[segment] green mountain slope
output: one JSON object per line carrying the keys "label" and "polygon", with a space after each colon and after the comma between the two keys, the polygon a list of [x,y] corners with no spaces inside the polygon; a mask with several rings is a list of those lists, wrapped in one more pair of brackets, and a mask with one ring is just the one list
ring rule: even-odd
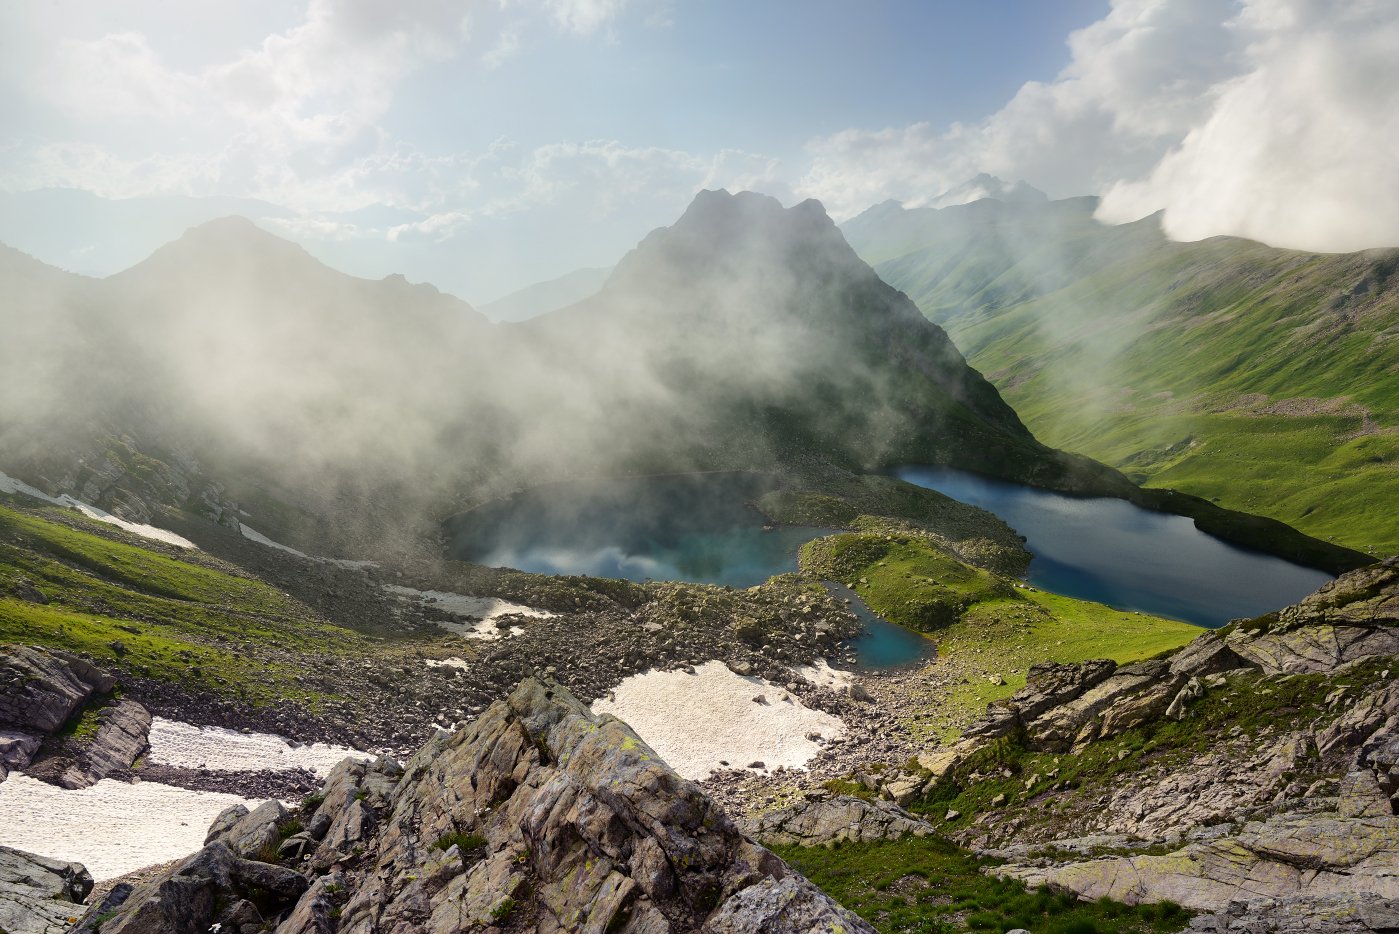
{"label": "green mountain slope", "polygon": [[1399,551],[1399,404],[1399,250],[1380,250],[1349,254],[1310,254],[1229,238],[1174,244],[1161,236],[1155,217],[1115,228],[1092,221],[1093,199],[1073,199],[1042,205],[1014,205],[988,200],[955,208],[908,210],[886,203],[849,222],[843,230],[857,251],[941,325],[1044,442],[1107,462],[1149,486],[1177,488],[1232,508],[1275,517],[1319,537],[1379,555]]}

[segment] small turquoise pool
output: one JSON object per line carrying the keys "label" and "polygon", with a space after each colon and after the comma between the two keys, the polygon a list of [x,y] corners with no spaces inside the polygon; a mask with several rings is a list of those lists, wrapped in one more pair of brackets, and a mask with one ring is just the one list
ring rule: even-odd
{"label": "small turquoise pool", "polygon": [[867,669],[886,669],[911,665],[936,655],[936,646],[931,640],[918,633],[887,621],[877,615],[849,588],[834,582],[822,582],[833,597],[848,604],[865,626],[862,634],[849,642],[849,647],[855,651],[859,667]]}

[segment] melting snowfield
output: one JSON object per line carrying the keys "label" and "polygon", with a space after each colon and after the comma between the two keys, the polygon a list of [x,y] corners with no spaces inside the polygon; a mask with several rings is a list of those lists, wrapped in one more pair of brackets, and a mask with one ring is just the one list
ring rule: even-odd
{"label": "melting snowfield", "polygon": [[259,803],[230,794],[187,790],[152,782],[129,784],[108,779],[81,790],[65,790],[15,773],[0,785],[0,844],[57,859],[75,861],[85,865],[96,880],[112,878],[143,867],[183,857],[202,848],[210,822],[224,809],[240,802],[251,809]]}
{"label": "melting snowfield", "polygon": [[819,659],[812,665],[794,667],[793,672],[815,685],[837,691],[845,689],[852,685],[854,681],[854,672],[833,668],[823,659]]}
{"label": "melting snowfield", "polygon": [[118,527],[138,536],[187,549],[196,549],[195,544],[171,531],[148,525],[126,521],[89,504],[79,501],[66,494],[59,497],[52,497],[33,487],[0,472],[0,493],[25,495],[54,505],[76,509],[91,519]]}
{"label": "melting snowfield", "polygon": [[[501,633],[495,622],[498,618],[517,615],[538,618],[547,618],[557,615],[549,611],[535,608],[492,597],[479,597],[439,591],[423,591],[395,585],[386,585],[384,590],[403,599],[414,601],[425,607],[433,607],[455,616],[463,618],[466,622],[458,624],[436,620],[438,626],[464,636],[488,640],[499,638]],[[512,633],[523,631],[514,626]]]}
{"label": "melting snowfield", "polygon": [[377,567],[377,563],[373,561],[329,558],[308,554],[274,540],[240,522],[239,529],[243,538],[261,545],[278,550],[311,561],[338,566],[349,569],[365,569]]}
{"label": "melting snowfield", "polygon": [[760,761],[766,769],[801,768],[822,746],[808,737],[808,733],[829,740],[843,734],[846,727],[838,717],[807,707],[783,688],[762,679],[737,675],[722,662],[712,661],[697,667],[692,675],[683,670],[661,672],[655,670],[627,678],[614,689],[611,699],[600,699],[591,706],[595,713],[611,713],[630,725],[647,744],[684,778],[703,779],[712,771],[726,767],[745,768]]}
{"label": "melting snowfield", "polygon": [[336,765],[346,757],[366,759],[373,757],[354,749],[321,743],[294,746],[282,737],[263,733],[246,733],[214,727],[203,727],[156,717],[150,729],[150,762],[185,768],[227,771],[282,771],[304,768],[323,778]]}

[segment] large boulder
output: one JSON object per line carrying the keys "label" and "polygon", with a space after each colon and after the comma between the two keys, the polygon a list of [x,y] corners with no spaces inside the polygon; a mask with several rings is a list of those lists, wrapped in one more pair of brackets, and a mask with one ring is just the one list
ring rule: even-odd
{"label": "large boulder", "polygon": [[[527,678],[512,694],[455,734],[438,733],[402,768],[389,761],[342,763],[328,778],[324,791],[302,808],[303,828],[282,844],[283,858],[310,875],[329,873],[302,894],[286,876],[277,877],[263,914],[283,934],[336,931],[340,934],[438,932],[483,929],[614,932],[871,932],[868,925],[836,904],[769,851],[747,839],[699,787],[678,777],[628,726],[610,716],[595,716],[562,687]],[[206,930],[237,903],[252,874],[292,871],[242,859],[222,841],[282,824],[269,814],[227,812],[216,821],[205,850],[162,878],[138,888],[102,934]],[[306,875],[291,872],[305,890]]]}
{"label": "large boulder", "polygon": [[805,801],[761,816],[757,821],[754,835],[767,845],[825,845],[843,841],[860,842],[898,839],[907,835],[926,836],[934,832],[931,825],[888,801],[870,801],[848,796],[838,796],[820,801]]}
{"label": "large boulder", "polygon": [[31,734],[50,734],[60,729],[94,692],[108,692],[116,685],[113,679],[88,663],[67,654],[23,645],[0,645],[0,727]]}
{"label": "large boulder", "polygon": [[263,922],[292,910],[309,885],[304,875],[284,867],[243,859],[222,843],[214,842],[154,879],[135,888],[125,902],[100,926],[101,934],[200,934],[212,930],[241,930],[243,923],[260,930]]}
{"label": "large boulder", "polygon": [[0,846],[0,930],[12,934],[60,934],[68,929],[73,920],[87,909],[81,904],[93,887],[92,877],[81,864],[55,860]]}

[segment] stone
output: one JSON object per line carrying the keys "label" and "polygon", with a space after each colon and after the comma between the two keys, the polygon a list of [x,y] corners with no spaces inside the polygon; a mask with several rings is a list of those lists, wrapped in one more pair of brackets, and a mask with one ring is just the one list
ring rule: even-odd
{"label": "stone", "polygon": [[1232,649],[1216,631],[1208,631],[1170,656],[1169,667],[1172,673],[1192,677],[1203,677],[1236,670],[1247,665],[1245,660]]}
{"label": "stone", "polygon": [[1381,788],[1373,772],[1368,769],[1357,769],[1346,774],[1342,780],[1339,792],[1337,808],[1339,814],[1343,817],[1355,818],[1392,816],[1394,812],[1389,797]]}
{"label": "stone", "polygon": [[1192,676],[1180,689],[1165,711],[1165,715],[1171,719],[1180,720],[1184,719],[1187,705],[1192,701],[1204,697],[1205,691],[1204,684],[1197,678]]}
{"label": "stone", "polygon": [[[594,715],[561,686],[530,678],[456,733],[438,732],[401,768],[387,762],[342,764],[332,771],[306,829],[328,821],[313,859],[294,863],[311,875],[330,869],[341,881],[311,884],[294,872],[306,894],[282,902],[287,885],[269,886],[284,917],[280,934],[323,934],[330,919],[337,934],[422,931],[432,934],[528,924],[528,930],[661,932],[681,930],[734,932],[803,931],[869,934],[873,929],[830,899],[769,851],[745,837],[711,798],[669,769],[629,727],[613,717]],[[217,838],[200,855],[214,869],[177,870],[139,889],[103,934],[162,933],[179,897],[185,930],[205,930],[218,920],[202,900],[211,891],[230,904],[247,872],[227,871],[228,887],[199,880],[221,877],[218,866],[265,866],[266,872],[290,869],[245,861]],[[234,839],[244,825],[266,827],[273,822],[255,816],[260,808],[244,816],[231,811],[217,820],[223,838]],[[148,927],[130,913],[154,911],[161,906]],[[480,842],[464,854],[459,845],[468,837]]]}
{"label": "stone", "polygon": [[145,707],[133,700],[123,699],[114,705],[100,709],[98,714],[100,725],[92,739],[78,749],[74,763],[59,775],[56,784],[69,789],[89,787],[114,772],[128,769],[148,749],[148,735],[152,719]]}
{"label": "stone", "polygon": [[815,846],[845,841],[862,842],[898,839],[908,835],[927,836],[933,832],[932,825],[887,801],[869,801],[849,796],[836,796],[825,800],[800,802],[792,806],[762,815],[756,821],[754,836],[765,844]]}
{"label": "stone", "polygon": [[60,934],[68,929],[71,921],[87,910],[81,903],[93,888],[93,880],[85,868],[79,864],[55,860],[0,846],[0,930],[12,934]]}
{"label": "stone", "polygon": [[237,810],[243,810],[242,806],[236,806],[220,814],[206,839],[206,845],[217,842],[226,845],[235,855],[246,858],[257,858],[261,854],[274,852],[281,838],[279,826],[288,816],[287,810],[279,801],[270,800],[243,814],[230,824],[227,817],[235,815]]}
{"label": "stone", "polygon": [[[249,901],[264,906],[261,915],[275,915],[294,908],[309,884],[301,874],[283,867],[239,858],[227,845],[216,841],[155,878],[134,888],[130,896],[101,927],[102,934],[184,934],[207,931],[217,924],[220,930],[243,911],[242,902]],[[100,917],[94,908],[83,921]]]}
{"label": "stone", "polygon": [[21,645],[0,646],[0,726],[28,733],[49,734],[60,730],[93,693],[103,693],[113,690],[115,681],[88,663],[63,653]]}

